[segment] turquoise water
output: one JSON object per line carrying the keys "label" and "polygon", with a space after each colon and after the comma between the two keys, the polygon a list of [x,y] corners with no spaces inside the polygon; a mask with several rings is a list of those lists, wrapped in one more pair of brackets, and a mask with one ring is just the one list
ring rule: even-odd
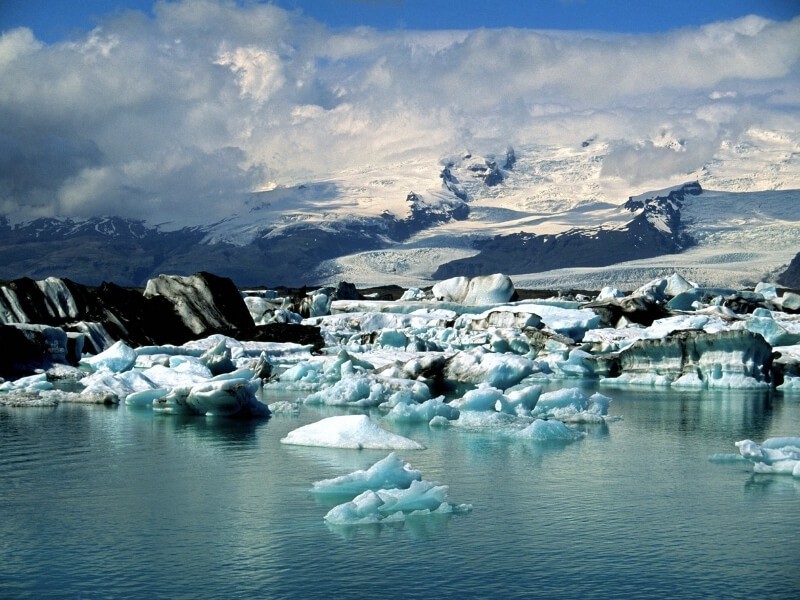
{"label": "turquoise water", "polygon": [[278,414],[261,424],[159,415],[116,407],[62,405],[56,408],[0,408],[0,598],[214,598],[607,598],[616,597],[745,598],[796,598],[800,589],[800,482],[789,476],[754,476],[749,462],[708,460],[714,454],[736,454],[736,440],[800,434],[800,399],[762,394],[665,393],[603,390],[614,399],[611,412],[624,420],[584,427],[589,436],[569,445],[543,445],[495,434],[423,427],[388,428],[424,443],[429,449],[399,453],[427,478],[450,486],[449,501],[474,505],[470,514],[409,519],[405,524],[355,528],[329,528],[322,519],[331,505],[318,502],[309,492],[312,482],[367,467],[388,453],[285,446],[278,442],[289,430],[338,412],[306,407],[297,415]]}

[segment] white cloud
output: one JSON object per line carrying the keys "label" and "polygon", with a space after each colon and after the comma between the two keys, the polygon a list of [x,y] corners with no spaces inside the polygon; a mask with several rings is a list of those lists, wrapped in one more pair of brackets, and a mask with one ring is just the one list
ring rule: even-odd
{"label": "white cloud", "polygon": [[[713,156],[721,141],[755,126],[794,128],[800,96],[800,19],[775,23],[756,17],[654,35],[616,35],[505,29],[450,32],[380,32],[365,28],[333,32],[318,23],[269,4],[204,1],[157,3],[154,19],[130,12],[110,17],[81,40],[48,46],[38,42],[27,28],[4,33],[0,43],[0,207],[21,215],[114,213],[163,221],[222,216],[267,182],[290,183],[365,164],[387,164],[412,152],[428,156],[434,165],[443,156],[480,142],[495,148],[534,142],[574,144],[593,135],[607,141],[612,149],[603,172],[632,182],[691,171]],[[678,147],[663,140],[682,140]]]}

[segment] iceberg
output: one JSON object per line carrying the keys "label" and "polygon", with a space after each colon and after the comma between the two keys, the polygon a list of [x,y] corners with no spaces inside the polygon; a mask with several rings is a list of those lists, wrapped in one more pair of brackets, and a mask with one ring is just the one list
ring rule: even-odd
{"label": "iceberg", "polygon": [[796,478],[800,478],[800,437],[777,437],[767,439],[761,445],[749,439],[735,442],[741,456],[753,463],[754,473],[781,474],[791,475]]}
{"label": "iceberg", "polygon": [[601,379],[600,384],[604,386],[633,385],[670,385],[688,375],[681,383],[719,389],[753,389],[769,387],[772,380],[771,373],[773,358],[773,349],[762,336],[743,329],[729,329],[713,333],[702,331],[677,331],[662,339],[641,339],[616,354],[597,356],[598,371],[617,372],[618,376]]}
{"label": "iceberg", "polygon": [[552,419],[568,422],[602,422],[608,419],[608,410],[611,399],[601,394],[596,393],[588,397],[577,388],[570,388],[541,394],[536,405],[530,412],[533,417]]}
{"label": "iceberg", "polygon": [[470,505],[452,505],[446,501],[449,488],[426,480],[412,482],[408,489],[384,489],[376,491],[366,491],[356,497],[351,501],[334,507],[325,515],[324,520],[330,525],[361,525],[385,522],[403,522],[407,516],[417,516],[433,514],[450,514],[467,512],[472,509]]}
{"label": "iceberg", "polygon": [[476,305],[497,304],[508,302],[512,297],[515,291],[512,281],[508,276],[501,274],[482,276],[472,278],[462,277],[456,277],[436,283],[432,289],[432,295],[438,300],[454,302],[467,305]]}
{"label": "iceberg", "polygon": [[559,420],[550,420],[536,419],[532,424],[517,433],[519,437],[539,442],[571,442],[585,437],[586,433],[572,429]]}
{"label": "iceberg", "polygon": [[399,423],[430,422],[436,417],[440,417],[450,421],[459,418],[459,410],[454,406],[444,402],[444,397],[441,396],[421,403],[399,403],[394,406],[384,418],[389,421]]}
{"label": "iceberg", "polygon": [[405,437],[386,431],[368,416],[364,415],[346,415],[326,418],[314,423],[301,427],[290,432],[280,440],[283,444],[337,448],[366,449],[407,450],[418,450],[426,448],[421,444]]}
{"label": "iceberg", "polygon": [[117,373],[130,370],[134,365],[136,361],[137,355],[135,351],[122,341],[117,341],[108,349],[92,357],[85,358],[80,361],[87,365],[97,372],[104,369]]}
{"label": "iceberg", "polygon": [[492,352],[482,347],[460,352],[448,360],[445,369],[445,377],[456,382],[478,384],[484,382],[494,387],[505,389],[517,384],[534,371],[533,361],[529,358],[511,353],[498,353]]}
{"label": "iceberg", "polygon": [[245,379],[224,379],[198,384],[192,387],[185,401],[187,406],[195,413],[210,416],[261,417],[270,417],[270,412],[267,406],[259,401],[255,395],[259,387],[259,382]]}
{"label": "iceberg", "polygon": [[393,451],[386,457],[365,470],[361,470],[337,477],[314,482],[312,490],[315,494],[342,495],[346,494],[354,496],[369,490],[375,491],[384,488],[390,488],[407,489],[414,482],[422,479],[421,472],[413,469]]}

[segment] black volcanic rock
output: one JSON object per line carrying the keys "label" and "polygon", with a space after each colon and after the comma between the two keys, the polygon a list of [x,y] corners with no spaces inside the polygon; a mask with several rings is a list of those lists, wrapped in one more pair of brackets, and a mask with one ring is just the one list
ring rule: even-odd
{"label": "black volcanic rock", "polygon": [[[19,377],[56,363],[74,363],[79,359],[84,341],[88,350],[96,353],[104,348],[94,346],[92,340],[84,335],[88,324],[99,324],[113,340],[121,340],[132,346],[178,344],[220,332],[242,340],[301,343],[319,350],[325,344],[318,327],[295,324],[274,324],[256,327],[240,293],[231,280],[204,272],[189,277],[162,276],[153,281],[148,294],[106,282],[97,288],[55,278],[39,282],[26,278],[10,282],[0,297],[0,377]],[[342,282],[336,291],[344,296],[358,295],[353,285]],[[14,323],[21,311],[28,322]],[[10,297],[17,306],[14,312],[9,309]],[[13,319],[8,325],[1,323],[5,319]]]}
{"label": "black volcanic rock", "polygon": [[777,281],[780,285],[794,289],[800,289],[800,253],[798,253],[792,260],[785,271],[780,275]]}
{"label": "black volcanic rock", "polygon": [[697,195],[703,191],[696,182],[672,191],[666,196],[642,200],[630,198],[624,207],[637,214],[622,228],[574,229],[556,235],[542,235],[522,233],[496,237],[475,243],[480,252],[474,256],[442,264],[432,276],[436,279],[445,279],[457,276],[471,277],[499,272],[510,274],[533,273],[568,267],[598,267],[633,260],[680,252],[694,242],[682,231],[680,208],[686,195]]}
{"label": "black volcanic rock", "polygon": [[246,339],[251,341],[291,343],[295,343],[303,345],[311,345],[313,351],[319,351],[326,345],[320,331],[319,327],[311,325],[282,323],[270,323],[263,325],[255,326],[244,333]]}
{"label": "black volcanic rock", "polygon": [[60,328],[45,325],[27,324],[15,324],[11,325],[0,325],[0,377],[15,378],[32,374],[38,369],[46,369],[56,364],[76,364],[80,357],[82,345],[82,336],[70,336]]}

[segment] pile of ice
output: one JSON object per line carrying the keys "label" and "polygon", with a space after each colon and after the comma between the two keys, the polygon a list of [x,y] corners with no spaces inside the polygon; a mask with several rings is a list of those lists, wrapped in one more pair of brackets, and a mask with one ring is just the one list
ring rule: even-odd
{"label": "pile of ice", "polygon": [[[101,353],[82,358],[79,369],[59,364],[45,372],[0,384],[4,404],[33,405],[37,403],[50,405],[67,402],[124,404],[132,408],[151,409],[155,412],[245,418],[263,418],[271,415],[268,406],[259,399],[263,380],[271,371],[273,363],[287,356],[309,356],[309,349],[293,344],[242,342],[218,334],[180,346],[153,346],[134,349],[119,341]],[[70,391],[56,389],[66,381],[70,382]]]}
{"label": "pile of ice", "polygon": [[748,439],[735,442],[741,456],[753,463],[754,473],[781,474],[791,475],[796,478],[800,478],[800,437],[778,437],[767,439],[760,444]]}
{"label": "pile of ice", "polygon": [[354,496],[350,501],[335,506],[329,510],[324,519],[329,525],[344,526],[375,524],[385,522],[401,522],[411,518],[433,515],[447,515],[469,512],[472,506],[464,504],[452,504],[447,501],[449,487],[422,479],[421,473],[402,461],[394,452],[367,469],[314,483],[312,491],[317,495]]}
{"label": "pile of ice", "polygon": [[540,385],[518,385],[504,392],[487,384],[482,384],[449,403],[459,409],[459,415],[450,424],[470,430],[483,430],[490,429],[516,437],[538,442],[554,442],[575,441],[585,436],[585,432],[570,427],[565,423],[601,423],[618,419],[608,415],[611,399],[598,393],[588,397],[577,388],[569,388],[543,393]]}

